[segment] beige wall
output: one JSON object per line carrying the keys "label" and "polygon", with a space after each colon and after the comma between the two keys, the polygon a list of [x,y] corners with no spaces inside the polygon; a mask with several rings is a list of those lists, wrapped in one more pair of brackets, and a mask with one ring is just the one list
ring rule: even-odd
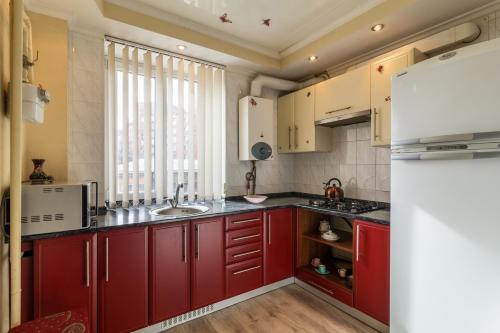
{"label": "beige wall", "polygon": [[67,21],[35,13],[29,12],[28,15],[31,20],[33,32],[33,52],[39,51],[39,59],[34,68],[35,76],[35,84],[41,84],[50,92],[51,102],[45,107],[45,119],[43,124],[25,124],[25,154],[23,162],[23,179],[27,179],[32,170],[31,158],[46,158],[45,173],[54,176],[56,181],[63,181],[68,179],[68,124],[68,30]]}

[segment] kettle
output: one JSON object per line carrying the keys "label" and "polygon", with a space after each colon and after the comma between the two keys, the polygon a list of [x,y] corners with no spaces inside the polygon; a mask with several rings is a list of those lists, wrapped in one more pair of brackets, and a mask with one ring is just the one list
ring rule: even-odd
{"label": "kettle", "polygon": [[[330,180],[325,183],[322,184],[324,184],[325,196],[326,199],[331,199],[341,201],[344,199],[344,190],[343,192],[341,181],[337,178],[331,178]],[[336,181],[338,183],[338,187],[335,183],[331,184],[331,183]]]}

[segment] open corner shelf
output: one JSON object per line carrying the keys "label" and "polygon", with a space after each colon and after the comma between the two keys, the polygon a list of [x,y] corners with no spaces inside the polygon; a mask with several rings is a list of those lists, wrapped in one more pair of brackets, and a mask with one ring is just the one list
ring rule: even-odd
{"label": "open corner shelf", "polygon": [[339,277],[336,273],[336,272],[335,268],[328,267],[328,265],[327,264],[327,268],[331,270],[331,273],[327,275],[322,275],[316,272],[313,267],[309,266],[302,266],[298,269],[302,270],[302,271],[320,278],[321,279],[325,280],[330,283],[334,284],[336,286],[341,288],[346,291],[350,293],[352,293],[352,288],[347,287],[344,282],[344,280]]}
{"label": "open corner shelf", "polygon": [[353,253],[353,246],[352,233],[344,232],[336,230],[335,229],[335,233],[339,234],[341,240],[335,241],[330,241],[322,239],[320,235],[316,234],[303,234],[302,237],[309,240],[319,243],[324,244],[348,253]]}

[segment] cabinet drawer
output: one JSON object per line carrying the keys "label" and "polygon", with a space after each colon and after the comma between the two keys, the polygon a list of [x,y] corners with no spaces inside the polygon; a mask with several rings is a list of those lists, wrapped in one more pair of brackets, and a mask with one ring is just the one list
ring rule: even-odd
{"label": "cabinet drawer", "polygon": [[249,228],[230,231],[226,232],[226,246],[227,248],[239,245],[251,243],[261,241],[263,237],[262,236],[262,227],[252,227],[254,228]]}
{"label": "cabinet drawer", "polygon": [[300,270],[297,274],[297,278],[306,283],[312,286],[330,296],[344,303],[349,306],[353,307],[353,296],[352,292],[343,287],[337,285],[329,281],[324,278],[305,271]]}
{"label": "cabinet drawer", "polygon": [[254,212],[243,214],[233,215],[225,217],[225,226],[226,230],[233,230],[245,228],[261,226],[262,224],[262,212],[258,211],[259,212]]}
{"label": "cabinet drawer", "polygon": [[227,265],[238,262],[244,261],[249,259],[262,257],[262,242],[247,244],[226,249],[226,263]]}
{"label": "cabinet drawer", "polygon": [[263,279],[262,258],[257,258],[227,266],[226,269],[226,291],[227,297],[235,296],[258,288],[263,286]]}

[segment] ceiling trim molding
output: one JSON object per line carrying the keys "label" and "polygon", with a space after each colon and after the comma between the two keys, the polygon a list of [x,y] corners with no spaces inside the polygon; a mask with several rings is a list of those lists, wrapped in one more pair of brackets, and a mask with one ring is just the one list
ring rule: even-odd
{"label": "ceiling trim molding", "polygon": [[101,1],[102,5],[103,15],[106,18],[117,21],[168,36],[182,40],[234,56],[261,65],[276,69],[280,69],[280,60],[232,43],[224,41],[190,29],[147,15],[126,8],[121,6],[104,1]]}
{"label": "ceiling trim molding", "polygon": [[323,46],[333,44],[359,30],[370,26],[374,23],[390,14],[395,12],[416,2],[418,0],[388,0],[369,10],[348,22],[340,26],[336,29],[319,38],[298,50],[286,56],[281,59],[281,67],[285,68],[297,62],[302,61],[312,54],[316,54]]}
{"label": "ceiling trim molding", "polygon": [[[373,0],[368,3],[357,8],[345,15],[329,24],[318,29],[305,38],[286,48],[280,51],[280,55],[282,58],[306,46],[317,39],[327,34],[337,28],[345,24],[351,20],[375,7],[376,7],[386,0]],[[303,25],[302,29],[303,28],[307,28],[307,25]],[[311,23],[309,27],[313,24]]]}

